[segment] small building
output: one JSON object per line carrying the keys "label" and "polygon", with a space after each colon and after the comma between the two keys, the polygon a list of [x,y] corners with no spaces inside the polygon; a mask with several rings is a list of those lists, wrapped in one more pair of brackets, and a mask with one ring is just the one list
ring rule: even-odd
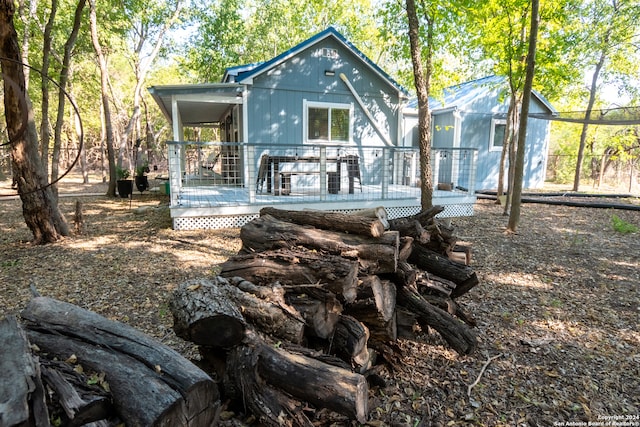
{"label": "small building", "polygon": [[[392,218],[419,213],[418,148],[405,145],[403,111],[408,99],[408,92],[334,29],[330,27],[267,62],[229,68],[220,83],[154,86],[149,91],[172,126],[173,138],[168,143],[170,207],[174,228],[215,228],[241,225],[256,217],[263,206],[274,206],[285,209],[317,209],[349,212],[383,205]],[[449,188],[434,194],[433,203],[446,206],[442,216],[472,215],[475,197],[472,191]],[[190,127],[215,129],[219,137],[213,141],[194,141],[184,137]],[[465,171],[456,169],[455,173],[473,176],[475,149],[453,149],[459,154],[464,151],[470,160]]]}
{"label": "small building", "polygon": [[[442,98],[430,98],[430,106],[432,117],[432,146],[438,153],[439,158],[434,160],[434,177],[437,183],[451,183],[456,170],[467,168],[466,164],[465,151],[458,151],[463,155],[459,159],[455,152],[448,152],[446,148],[471,148],[477,150],[476,174],[474,178],[475,186],[470,190],[495,190],[498,184],[499,168],[509,104],[508,87],[505,77],[491,76],[456,85],[445,89]],[[544,184],[550,135],[550,121],[529,116],[527,130],[523,187],[531,189],[540,188]],[[407,145],[417,145],[417,101],[411,100],[404,111]],[[542,117],[558,114],[549,102],[538,92],[533,90],[530,107],[530,113]],[[453,186],[468,188],[469,180],[457,175],[463,181],[453,182]]]}

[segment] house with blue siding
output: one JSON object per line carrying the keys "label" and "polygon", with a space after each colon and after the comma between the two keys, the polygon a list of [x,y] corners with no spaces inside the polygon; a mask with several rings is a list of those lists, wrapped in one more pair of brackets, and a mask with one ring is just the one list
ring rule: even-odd
{"label": "house with blue siding", "polygon": [[[239,226],[256,217],[263,206],[274,206],[285,209],[316,209],[351,212],[383,205],[391,218],[420,212],[420,189],[418,177],[418,148],[406,145],[404,112],[409,93],[335,29],[330,27],[266,62],[228,68],[220,83],[152,86],[149,91],[173,129],[172,140],[168,141],[170,209],[175,229]],[[472,215],[475,198],[473,191],[449,188],[434,192],[433,204],[446,206],[442,216]],[[185,138],[187,128],[210,128],[218,137],[211,141],[195,141]],[[467,169],[452,170],[452,181],[460,182],[459,175],[473,176],[475,149],[462,150],[468,155]]]}
{"label": "house with blue siding", "polygon": [[[458,168],[464,168],[468,159],[463,155],[458,158],[455,152],[448,152],[446,148],[472,148],[477,150],[477,157],[474,190],[495,190],[498,184],[499,168],[506,123],[506,118],[509,106],[508,86],[505,77],[491,76],[456,85],[445,89],[442,97],[429,99],[432,117],[432,146],[438,153],[438,158],[434,160],[434,179],[436,183],[448,183],[465,188],[470,184],[464,176],[457,176],[463,180],[454,183],[451,175]],[[527,128],[523,187],[530,189],[540,188],[544,185],[550,134],[550,121],[529,116]],[[412,99],[404,110],[405,130],[405,145],[416,145],[417,112],[416,101]],[[539,92],[533,90],[530,107],[530,113],[542,117],[556,115],[556,111],[551,105]]]}

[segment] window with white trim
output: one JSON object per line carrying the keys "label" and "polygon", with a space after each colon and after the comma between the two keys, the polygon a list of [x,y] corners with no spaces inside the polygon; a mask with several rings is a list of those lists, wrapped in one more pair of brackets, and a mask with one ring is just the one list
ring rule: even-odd
{"label": "window with white trim", "polygon": [[491,129],[489,145],[489,151],[502,151],[506,129],[506,120],[502,119],[492,119],[491,124]]}
{"label": "window with white trim", "polygon": [[331,103],[307,101],[305,99],[304,106],[305,128],[305,142],[314,143],[347,143],[351,141],[352,137],[352,104]]}

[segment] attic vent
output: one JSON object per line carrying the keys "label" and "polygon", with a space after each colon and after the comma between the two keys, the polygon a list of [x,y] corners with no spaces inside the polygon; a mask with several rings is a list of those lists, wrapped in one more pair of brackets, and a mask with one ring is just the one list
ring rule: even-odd
{"label": "attic vent", "polygon": [[327,48],[323,48],[322,51],[322,56],[325,57],[333,59],[337,59],[338,57],[338,53],[337,49]]}

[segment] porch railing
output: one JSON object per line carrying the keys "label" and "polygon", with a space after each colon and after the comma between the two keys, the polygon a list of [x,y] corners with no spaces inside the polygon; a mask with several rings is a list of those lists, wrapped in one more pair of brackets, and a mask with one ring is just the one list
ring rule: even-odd
{"label": "porch railing", "polygon": [[[378,147],[286,145],[208,142],[172,142],[167,142],[168,151],[171,206],[208,206],[286,202],[351,201],[420,198],[419,153],[416,148],[392,147]],[[451,197],[474,193],[476,149],[433,149],[431,157],[435,197]]]}

